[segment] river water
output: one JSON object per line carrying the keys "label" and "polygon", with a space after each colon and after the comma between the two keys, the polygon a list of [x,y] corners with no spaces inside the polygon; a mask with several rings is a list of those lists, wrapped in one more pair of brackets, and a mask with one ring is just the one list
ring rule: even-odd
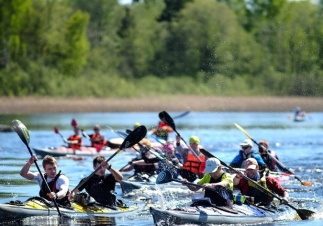
{"label": "river water", "polygon": [[[282,183],[289,190],[293,206],[299,203],[302,207],[317,212],[313,220],[279,222],[265,225],[323,225],[322,203],[323,199],[323,167],[322,163],[323,157],[323,113],[319,112],[308,114],[304,122],[294,122],[291,118],[291,112],[274,113],[264,112],[256,113],[248,112],[244,113],[190,112],[187,116],[175,119],[176,129],[186,141],[192,135],[199,136],[203,147],[228,164],[238,152],[240,143],[247,138],[245,134],[235,127],[234,122],[242,127],[257,141],[264,139],[269,140],[271,149],[276,151],[282,163],[287,167],[292,170],[304,180],[313,183],[311,187],[302,186],[299,181],[292,178]],[[67,138],[72,132],[71,119],[75,118],[81,128],[90,133],[93,125],[99,123],[102,127],[102,133],[109,139],[117,137],[108,127],[112,128],[116,131],[130,129],[136,121],[146,126],[148,130],[158,124],[158,112],[140,113],[86,113],[15,115],[0,115],[0,124],[6,124],[10,125],[12,120],[17,119],[23,122],[30,131],[30,147],[42,147],[51,146],[55,147],[63,145],[61,137],[54,133],[54,126],[58,127],[61,134]],[[13,200],[25,200],[29,197],[38,195],[38,184],[22,179],[18,173],[30,156],[26,147],[15,132],[0,132],[0,204]],[[79,162],[68,158],[58,159],[58,168],[70,178],[70,189],[74,188],[80,179],[92,173],[92,157],[88,157]],[[147,209],[133,216],[112,219],[112,225],[153,225],[153,220]],[[112,163],[115,168],[121,168],[135,155],[130,152],[121,152],[113,158]],[[93,220],[79,222],[75,221],[65,223],[72,225],[93,225],[98,223]],[[175,197],[162,205],[176,205],[179,200]],[[160,205],[161,198],[152,198],[154,205]],[[47,219],[36,223],[40,225],[46,225],[50,223]],[[32,225],[36,222],[24,221],[16,224]],[[182,112],[169,112],[174,118]],[[117,194],[121,196],[121,190],[117,188]],[[169,136],[174,139],[175,132]],[[87,140],[83,139],[86,145]],[[58,224],[52,221],[53,225]]]}

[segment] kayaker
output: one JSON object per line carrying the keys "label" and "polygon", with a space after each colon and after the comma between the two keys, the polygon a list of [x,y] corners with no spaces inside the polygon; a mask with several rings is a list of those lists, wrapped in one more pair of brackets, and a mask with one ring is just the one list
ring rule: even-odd
{"label": "kayaker", "polygon": [[[134,159],[129,162],[128,166],[127,166],[120,171],[123,172],[127,172],[133,170],[134,170],[134,174],[129,178],[141,179],[146,180],[151,176],[156,174],[156,165],[158,161],[155,156],[153,156],[149,150],[148,146],[143,146],[140,148],[140,152],[138,156]],[[148,178],[146,178],[144,177],[148,177]]]}
{"label": "kayaker", "polygon": [[179,172],[182,177],[187,179],[188,181],[192,182],[198,178],[202,178],[204,174],[205,164],[205,162],[207,158],[201,153],[199,149],[200,141],[199,137],[195,136],[190,136],[189,141],[190,148],[191,149],[182,147],[181,143],[180,142],[181,138],[178,134],[176,137],[176,149],[175,149],[181,156],[183,160],[183,166],[182,168]]}
{"label": "kayaker", "polygon": [[167,143],[163,146],[161,151],[156,149],[155,148],[156,152],[161,156],[158,158],[153,158],[147,159],[149,158],[143,158],[146,163],[157,163],[157,173],[159,173],[164,170],[168,170],[171,171],[173,178],[177,178],[178,176],[178,169],[179,169],[183,166],[179,159],[180,157],[178,153],[175,153],[175,149],[172,143]]}
{"label": "kayaker", "polygon": [[45,172],[44,176],[52,192],[48,192],[46,184],[43,181],[41,175],[37,172],[29,172],[30,168],[38,158],[34,154],[30,158],[20,171],[20,175],[25,178],[29,180],[34,180],[38,182],[40,189],[39,196],[51,201],[55,199],[57,203],[63,206],[68,207],[71,205],[68,199],[69,189],[69,179],[64,175],[59,172],[57,174],[57,162],[55,158],[51,156],[47,155],[44,158],[42,162],[43,168]]}
{"label": "kayaker", "polygon": [[[261,175],[258,171],[259,167],[257,160],[253,158],[246,159],[245,170],[245,176],[251,179],[265,188],[273,192],[282,197],[282,202],[287,204],[288,202],[289,195],[285,188],[284,189],[276,179],[266,175],[266,174]],[[273,201],[273,197],[267,195],[262,191],[258,189],[252,182],[248,182],[248,180],[242,177],[244,173],[240,172],[236,174],[233,181],[235,188],[240,189],[241,194],[244,195],[254,197],[254,203],[263,205],[268,206]]]}
{"label": "kayaker", "polygon": [[102,135],[100,133],[101,128],[100,125],[97,124],[93,126],[94,133],[89,135],[91,143],[91,146],[96,148],[97,152],[100,152],[103,147],[108,144],[107,143],[106,138]]}
{"label": "kayaker", "polygon": [[[69,200],[73,200],[74,196],[79,192],[85,189],[88,194],[98,203],[112,207],[115,207],[116,205],[115,189],[116,182],[119,182],[123,180],[123,176],[117,169],[113,168],[111,164],[107,162],[105,156],[96,156],[93,160],[93,169],[101,168],[95,173],[95,175],[88,179],[83,185],[71,192],[69,196]],[[105,174],[107,169],[111,174]],[[83,178],[79,184],[80,184],[87,178]]]}
{"label": "kayaker", "polygon": [[[290,172],[286,171],[284,167],[283,167],[274,160],[279,160],[278,156],[277,155],[274,151],[270,150],[269,149],[269,142],[266,140],[260,140],[259,143],[259,151],[260,155],[265,163],[266,163],[268,169],[275,172],[280,171],[288,173]],[[273,157],[275,158],[272,158]]]}
{"label": "kayaker", "polygon": [[230,164],[231,167],[236,168],[244,168],[245,162],[246,159],[250,158],[254,158],[257,160],[258,164],[260,167],[260,169],[265,169],[267,166],[265,162],[263,160],[260,155],[255,153],[252,149],[253,148],[253,144],[251,140],[249,139],[245,139],[240,145],[242,149],[242,150],[239,151],[238,155],[236,155],[233,159]]}
{"label": "kayaker", "polygon": [[80,149],[82,145],[82,136],[80,134],[80,130],[76,125],[74,128],[74,134],[72,135],[68,138],[66,143],[68,143],[68,147],[73,149],[74,150],[80,150]]}
{"label": "kayaker", "polygon": [[[196,184],[202,185],[205,192],[204,197],[209,198],[214,205],[221,206],[232,206],[233,200],[233,180],[230,174],[224,172],[221,165],[220,161],[216,158],[209,158],[206,162],[206,166],[204,172],[205,173],[204,177],[199,180]],[[201,188],[196,186],[185,184],[189,181],[186,179],[182,179],[182,183],[188,187],[191,191],[196,191]],[[207,188],[211,188],[215,190],[215,191],[207,189]]]}
{"label": "kayaker", "polygon": [[160,121],[159,120],[157,127],[152,129],[149,133],[155,135],[156,135],[157,138],[162,139],[166,141],[168,141],[169,133],[173,132],[173,129],[164,122]]}

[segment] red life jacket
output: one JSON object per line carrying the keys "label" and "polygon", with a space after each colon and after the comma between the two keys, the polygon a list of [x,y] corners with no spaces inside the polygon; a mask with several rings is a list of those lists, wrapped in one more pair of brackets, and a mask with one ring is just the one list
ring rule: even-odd
{"label": "red life jacket", "polygon": [[199,175],[203,175],[205,167],[206,167],[205,157],[204,155],[200,155],[199,157],[201,161],[201,163],[192,153],[188,153],[187,156],[187,160],[184,164],[182,168],[182,169],[191,171],[193,173]]}
{"label": "red life jacket", "polygon": [[[47,186],[43,180],[42,183],[41,188],[39,192],[39,196],[44,198],[49,201],[53,201],[47,196],[47,193],[49,193]],[[59,172],[51,182],[47,183],[51,191],[56,193],[60,190],[57,190],[56,185],[56,183],[61,174],[61,171],[59,171]],[[66,206],[70,206],[70,203],[68,199],[69,192],[70,194],[69,189],[66,195],[66,196],[61,199],[58,199],[55,201],[61,205]],[[44,174],[44,179],[47,180],[47,174]]]}

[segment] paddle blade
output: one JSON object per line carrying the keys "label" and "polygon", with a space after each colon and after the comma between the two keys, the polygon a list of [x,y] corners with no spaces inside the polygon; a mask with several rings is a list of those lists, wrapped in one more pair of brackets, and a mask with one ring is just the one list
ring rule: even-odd
{"label": "paddle blade", "polygon": [[236,123],[234,123],[236,127],[244,133],[248,138],[252,140],[252,138],[250,134],[239,125]]}
{"label": "paddle blade", "polygon": [[179,115],[173,117],[173,119],[175,119],[183,117],[190,113],[190,111],[185,111],[187,112],[184,112]]}
{"label": "paddle blade", "polygon": [[313,184],[311,182],[305,181],[301,181],[301,184],[305,186],[312,186]]}
{"label": "paddle blade", "polygon": [[24,124],[18,120],[13,120],[12,122],[12,126],[13,128],[16,132],[25,145],[28,146],[28,145],[30,141],[30,136],[28,131]]}
{"label": "paddle blade", "polygon": [[71,126],[76,127],[78,126],[77,121],[73,118],[71,122]]}
{"label": "paddle blade", "polygon": [[160,172],[157,177],[156,182],[156,184],[162,184],[167,183],[172,181],[172,174],[167,170],[163,170],[165,171]]}
{"label": "paddle blade", "polygon": [[299,216],[302,220],[308,220],[314,213],[315,215],[315,212],[307,209],[297,209],[297,212]]}
{"label": "paddle blade", "polygon": [[59,131],[57,127],[54,127],[54,132],[57,134],[59,134]]}
{"label": "paddle blade", "polygon": [[176,131],[176,127],[174,121],[171,117],[166,111],[163,111],[159,113],[159,116],[160,120],[168,125],[175,131]]}
{"label": "paddle blade", "polygon": [[147,132],[147,131],[146,127],[142,125],[138,127],[134,130],[126,137],[125,138],[123,142],[120,147],[120,149],[128,148],[131,147],[136,144],[146,136]]}

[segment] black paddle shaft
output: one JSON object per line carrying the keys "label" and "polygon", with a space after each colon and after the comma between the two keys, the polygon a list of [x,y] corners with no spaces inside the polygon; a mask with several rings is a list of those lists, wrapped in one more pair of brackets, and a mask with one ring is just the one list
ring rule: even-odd
{"label": "black paddle shaft", "polygon": [[202,162],[200,158],[199,157],[186,142],[181,136],[176,129],[176,127],[174,121],[171,117],[166,111],[163,111],[159,113],[159,117],[161,121],[162,121],[172,128],[177,135],[180,136],[181,139],[192,153],[197,158],[199,162]]}
{"label": "black paddle shaft", "polygon": [[[23,123],[18,120],[13,120],[12,122],[12,126],[20,138],[26,146],[31,156],[33,156],[33,154],[29,146],[30,137],[27,129]],[[37,163],[37,161],[34,161],[36,167],[41,177],[45,184],[48,191],[51,192],[51,190],[39,167]],[[55,199],[52,199],[58,212],[59,216],[61,216],[61,212],[60,211],[57,203]]]}

